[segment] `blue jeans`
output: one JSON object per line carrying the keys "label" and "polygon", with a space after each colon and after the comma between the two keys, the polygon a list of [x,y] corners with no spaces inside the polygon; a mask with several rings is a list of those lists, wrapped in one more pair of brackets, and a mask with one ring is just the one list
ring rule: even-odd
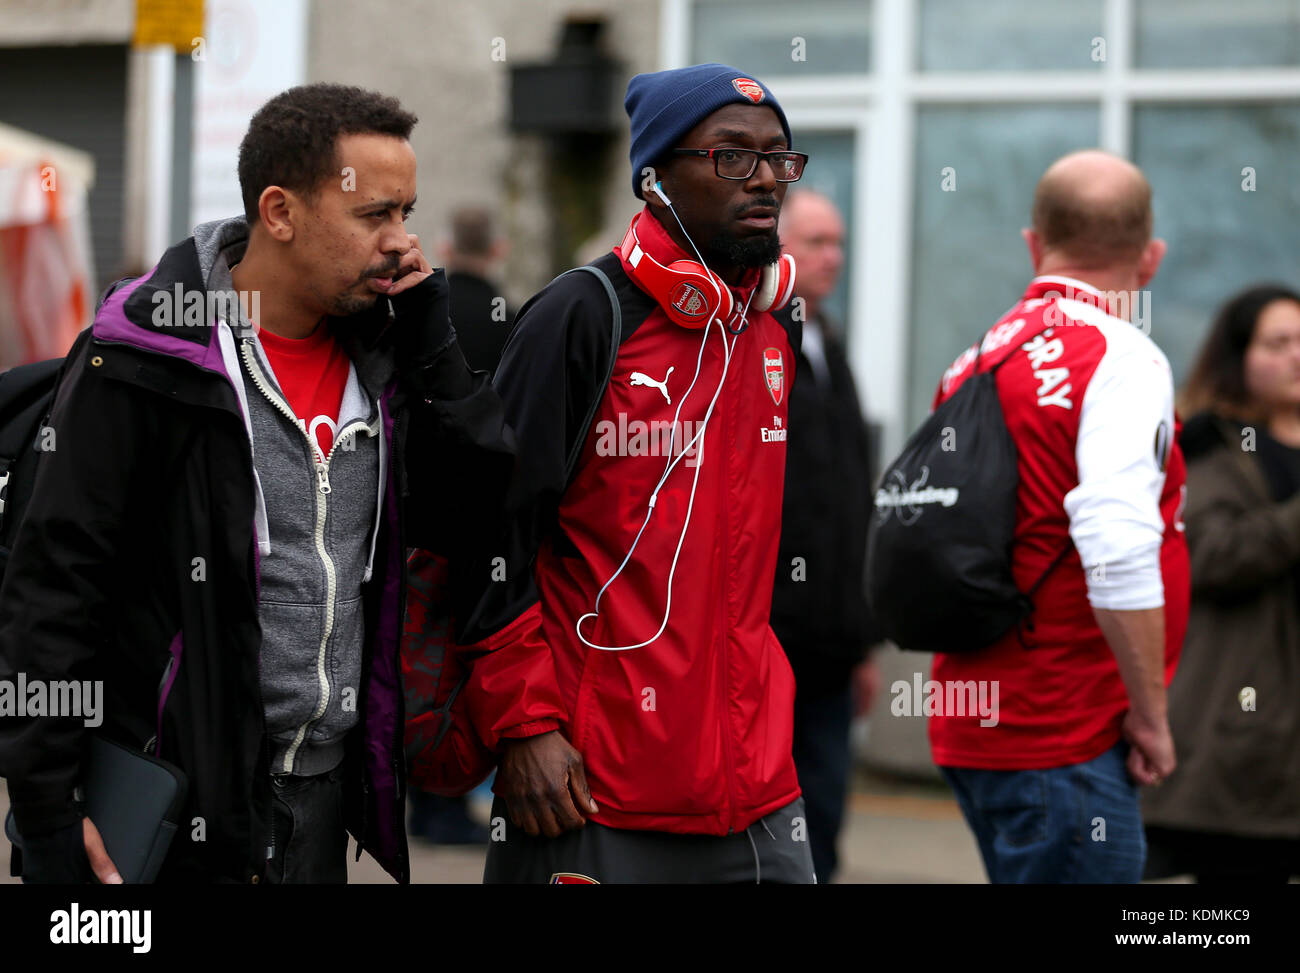
{"label": "blue jeans", "polygon": [[1136,787],[1124,768],[1130,745],[1123,741],[1093,760],[1074,765],[1038,770],[1010,771],[941,767],[977,840],[991,883],[1138,883],[1141,877],[1147,852]]}

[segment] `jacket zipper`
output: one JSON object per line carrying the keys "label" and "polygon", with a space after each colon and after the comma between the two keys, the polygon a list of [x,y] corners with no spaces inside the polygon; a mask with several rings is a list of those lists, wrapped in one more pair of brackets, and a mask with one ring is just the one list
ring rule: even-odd
{"label": "jacket zipper", "polygon": [[[390,454],[389,482],[397,498],[398,538],[403,537],[403,521],[400,497],[402,484],[403,460],[399,446],[404,410],[394,408],[391,398],[389,405],[393,415],[393,430]],[[359,860],[365,848],[369,818],[371,793],[370,778],[365,766],[365,756],[363,752],[360,773],[362,790],[361,817],[355,859]],[[396,830],[399,835],[404,835],[405,831],[402,786],[403,769],[399,764],[400,758],[395,756],[392,760],[398,811]],[[373,659],[373,655],[363,657],[362,720],[368,718],[367,705]],[[404,618],[407,586],[406,557],[401,557],[398,618]],[[398,719],[395,726],[395,754],[403,753],[404,720]],[[400,858],[404,871],[409,874],[406,855],[401,853]],[[381,394],[380,409],[381,436],[383,416]],[[381,497],[379,515],[383,516]]]}
{"label": "jacket zipper", "polygon": [[[263,755],[268,771],[274,773],[271,763],[272,755],[268,726],[266,721],[264,696],[262,688],[262,658],[259,646],[257,691],[258,711],[262,726],[261,738]],[[268,864],[274,857],[276,845],[274,794],[272,789],[267,806],[268,843],[264,850],[262,871],[251,876],[255,884],[265,871]],[[255,561],[254,577],[257,588],[257,600],[260,611],[260,559],[257,552],[258,539],[255,524],[253,557]],[[252,462],[253,444],[250,436],[250,460]]]}
{"label": "jacket zipper", "polygon": [[[264,696],[262,690],[262,658],[259,644],[257,691],[258,711],[262,726],[261,737],[261,749],[267,768],[270,772],[272,756],[268,726],[266,722]],[[267,807],[267,818],[269,829],[269,841],[264,851],[263,874],[274,855],[276,843],[274,797],[272,792]],[[254,573],[258,590],[257,602],[260,609],[260,562],[255,565]],[[257,539],[254,535],[253,557],[257,560]],[[251,877],[254,884],[259,880],[261,873],[256,873]],[[256,794],[256,784],[253,793]]]}
{"label": "jacket zipper", "polygon": [[344,440],[354,437],[358,430],[369,430],[369,423],[357,419],[337,434],[328,455],[322,457],[318,446],[285,401],[269,386],[252,350],[252,338],[243,338],[240,350],[255,385],[265,398],[301,432],[315,461],[317,488],[314,540],[326,577],[326,600],[325,625],[317,654],[317,674],[321,697],[313,714],[298,730],[285,755],[281,773],[292,773],[294,759],[311,726],[325,714],[330,701],[330,690],[325,664],[329,640],[332,635],[337,593],[337,578],[335,565],[325,546],[325,529],[328,510],[327,496],[332,492],[328,477],[329,462]]}
{"label": "jacket zipper", "polygon": [[[401,478],[404,471],[401,464],[405,460],[398,445],[402,414],[394,415],[392,455],[393,459],[394,493],[397,498],[396,510],[398,523],[397,538],[405,538],[405,531],[401,499],[401,492],[404,485]],[[404,624],[405,615],[406,593],[408,581],[406,550],[402,550],[400,560],[400,575],[398,617]],[[399,758],[395,756],[391,760],[394,777],[395,798],[400,806],[403,796],[402,791],[403,775],[399,766]],[[404,720],[400,718],[395,720],[395,741],[394,754],[404,754]],[[399,655],[401,635],[399,630],[397,650]],[[400,675],[400,657],[396,663]],[[402,704],[402,697],[399,692],[399,709]]]}
{"label": "jacket zipper", "polygon": [[[357,843],[354,860],[359,861],[365,848],[369,819],[370,797],[371,792],[369,775],[366,766],[367,757],[364,744],[361,748],[359,775],[362,790],[361,801],[361,820],[356,837]],[[358,701],[362,740],[365,735],[365,722],[368,718],[368,699],[373,661],[373,652],[370,645],[378,639],[370,639],[363,647],[361,677]],[[377,500],[378,508],[376,517],[383,518],[383,496]],[[381,394],[379,411],[380,433],[382,435],[383,412]],[[389,476],[394,476],[394,459],[390,458]]]}
{"label": "jacket zipper", "polygon": [[[163,716],[163,712],[168,696],[167,683],[177,663],[177,656],[169,652],[169,656],[158,685],[158,703],[156,708],[157,718],[155,734],[151,736],[144,746],[144,752],[160,758],[161,727]],[[182,637],[178,632],[177,638]]]}
{"label": "jacket zipper", "polygon": [[[398,710],[395,721],[392,766],[394,777],[396,818],[394,826],[400,844],[405,845],[405,811],[403,787],[405,774],[404,757],[404,699],[400,690],[396,697]],[[405,408],[394,414],[391,471],[393,478],[392,487],[396,501],[398,528],[394,543],[399,543],[406,536],[401,498],[404,457],[400,445],[400,432],[404,415],[409,410]],[[404,624],[408,578],[406,551],[402,549],[399,558],[399,586],[398,615],[399,623]],[[402,847],[399,851],[403,877],[408,882],[410,870],[406,849]],[[400,630],[395,651],[399,657],[395,662],[400,680],[400,654],[401,634]]]}
{"label": "jacket zipper", "polygon": [[[723,571],[724,581],[722,588],[722,706],[721,715],[723,722],[722,733],[727,767],[728,835],[733,834],[736,819],[735,776],[730,706],[729,651],[730,635],[728,590],[730,586],[730,571]],[[724,468],[724,474],[719,481],[723,495],[720,509],[724,512],[726,534],[729,539],[732,529],[731,504],[726,502],[725,492],[727,488],[728,470]],[[723,440],[732,443],[730,401],[723,402]],[[742,336],[738,335],[734,338],[730,357],[734,359],[737,353],[735,346]],[[725,355],[720,366],[726,371],[727,366]],[[720,450],[721,456],[729,456],[728,451]],[[724,467],[729,467],[729,460],[724,460]]]}
{"label": "jacket zipper", "polygon": [[175,656],[170,654],[158,685],[157,725],[155,733],[149,737],[142,748],[142,752],[161,758],[159,750],[160,732],[163,709],[165,705],[166,698],[163,694],[169,677],[174,667],[176,660]]}

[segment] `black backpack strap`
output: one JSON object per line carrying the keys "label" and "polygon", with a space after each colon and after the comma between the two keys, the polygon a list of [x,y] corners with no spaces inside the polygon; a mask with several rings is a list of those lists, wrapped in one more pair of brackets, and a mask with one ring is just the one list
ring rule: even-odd
{"label": "black backpack strap", "polygon": [[12,458],[0,456],[0,537],[3,533],[5,520],[4,508],[8,499],[7,492],[10,475],[10,469],[13,462]]}
{"label": "black backpack strap", "polygon": [[[1033,631],[1034,597],[1046,579],[1060,564],[1073,548],[1073,542],[1067,537],[1066,543],[1029,589],[1021,594],[1019,599],[1022,611],[1021,622],[1015,627],[1022,647],[1028,649],[1024,636],[1024,630]],[[975,344],[977,354],[971,372],[972,377],[978,374],[979,364],[982,354],[982,346],[990,331],[984,331]],[[1013,348],[988,370],[988,374],[993,374],[1012,358]],[[1016,342],[1008,342],[1008,345],[1021,344],[1038,336],[1052,326],[1046,325],[1041,329],[1031,334],[1026,338],[1017,337]]]}
{"label": "black backpack strap", "polygon": [[[33,448],[43,429],[48,423],[54,400],[68,366],[68,359],[82,344],[89,329],[79,333],[67,357],[19,366],[0,374],[0,386],[6,406],[15,408],[19,413],[6,420],[16,423],[13,432],[6,430],[3,438],[7,443],[0,451],[0,538],[5,536],[10,494],[10,482],[13,471],[20,458]],[[19,427],[24,412],[35,419]],[[44,403],[39,414],[35,415],[30,411],[34,406],[42,405],[42,398]],[[20,428],[22,435],[21,441],[14,438]],[[20,406],[14,400],[14,396],[27,404]],[[18,382],[18,389],[11,389],[9,383]]]}
{"label": "black backpack strap", "polygon": [[[981,333],[975,344],[977,353],[972,370],[972,376],[978,374],[979,363],[982,356],[982,346],[992,328]],[[1049,324],[1025,338],[1017,336],[1014,342],[1007,342],[1008,346],[1031,340],[1053,326]],[[989,370],[990,374],[994,373],[1011,359],[1014,348],[1012,348],[993,366]]]}
{"label": "black backpack strap", "polygon": [[1073,544],[1072,539],[1067,538],[1066,543],[1050,564],[1025,594],[1031,601],[1046,579],[1065,558],[1073,548]]}
{"label": "black backpack strap", "polygon": [[613,285],[608,276],[598,267],[588,264],[577,267],[558,276],[557,280],[572,273],[588,272],[599,280],[609,299],[612,312],[612,328],[609,358],[603,380],[586,414],[566,461],[565,478],[567,484],[572,476],[582,452],[588,433],[613,374],[622,336],[622,319],[621,306]]}
{"label": "black backpack strap", "polygon": [[[69,361],[89,338],[92,328],[85,328],[78,334],[66,356],[59,361],[48,394],[48,402],[35,427],[35,435],[39,437],[43,428],[47,426],[56,396],[68,367]],[[4,536],[11,472],[19,457],[19,452],[5,449],[0,457],[0,537]],[[36,379],[38,384],[44,382],[55,360],[21,366],[0,374],[0,380],[19,370],[26,372],[29,377]],[[115,281],[102,292],[96,304],[96,314],[108,298],[121,287],[137,278],[133,276],[126,276]],[[29,438],[21,444],[20,449],[24,452],[33,445],[33,440]]]}
{"label": "black backpack strap", "polygon": [[1066,543],[1034,583],[1030,586],[1029,590],[1021,594],[1021,601],[1024,611],[1021,625],[1017,625],[1017,632],[1023,648],[1029,648],[1024,639],[1023,629],[1034,632],[1033,613],[1035,609],[1034,598],[1040,588],[1047,578],[1062,562],[1074,547],[1072,540],[1067,536]]}

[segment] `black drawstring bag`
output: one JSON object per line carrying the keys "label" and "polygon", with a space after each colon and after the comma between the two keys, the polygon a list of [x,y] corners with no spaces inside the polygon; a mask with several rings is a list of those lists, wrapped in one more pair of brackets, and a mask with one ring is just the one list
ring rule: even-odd
{"label": "black drawstring bag", "polygon": [[883,474],[875,495],[875,507],[868,531],[867,582],[870,606],[885,636],[906,650],[967,654],[991,645],[1033,612],[1032,595],[1070,549],[1068,544],[1026,594],[1017,589],[1011,570],[1011,548],[1015,532],[1018,477],[1016,446],[1006,424],[996,384],[996,372],[1011,354],[985,373],[979,373],[980,351],[976,354],[973,375],[918,428]]}

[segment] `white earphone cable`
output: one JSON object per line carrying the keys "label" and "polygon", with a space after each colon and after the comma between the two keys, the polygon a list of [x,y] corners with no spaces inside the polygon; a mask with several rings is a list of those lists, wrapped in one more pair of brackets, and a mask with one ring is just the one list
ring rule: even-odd
{"label": "white earphone cable", "polygon": [[[745,329],[744,323],[739,331],[733,331],[728,324],[715,315],[706,326],[697,357],[696,370],[691,382],[676,408],[670,432],[667,463],[650,496],[645,517],[632,543],[618,568],[600,588],[592,611],[581,616],[575,623],[575,632],[582,643],[591,648],[603,651],[626,651],[644,647],[656,641],[666,629],[671,613],[673,580],[692,514],[704,452],[705,437],[708,425],[727,378],[736,342]],[[675,466],[690,454],[691,448],[697,448],[696,463],[685,519],[669,570],[664,616],[656,633],[648,639],[634,645],[612,646],[601,645],[588,640],[581,631],[582,623],[589,618],[599,618],[600,604],[606,592],[628,566],[656,508],[658,495]],[[674,455],[677,430],[682,409],[701,375],[703,355],[710,331],[715,322],[719,327],[724,353],[722,375],[697,431],[679,454]],[[655,190],[667,205],[702,265],[704,260],[667,197],[656,183]],[[756,291],[752,290],[740,315],[742,322],[747,323],[747,314]],[[726,339],[729,332],[734,336],[730,342]]]}
{"label": "white earphone cable", "polygon": [[656,507],[657,496],[673,466],[686,455],[686,450],[670,463],[651,496],[645,518],[632,544],[619,567],[600,589],[592,611],[581,616],[575,624],[575,631],[581,641],[590,648],[606,651],[626,651],[644,647],[656,641],[666,629],[671,613],[673,579],[692,515],[704,450],[704,438],[708,424],[726,380],[733,355],[735,339],[728,343],[726,337],[726,327],[716,317],[705,331],[705,341],[714,323],[718,325],[724,346],[724,366],[721,379],[707,409],[699,431],[691,442],[699,441],[699,451],[684,523],[672,560],[668,577],[665,612],[658,629],[653,636],[637,644],[621,646],[606,646],[589,641],[580,629],[586,619],[598,617],[601,600],[608,589],[627,567]]}

